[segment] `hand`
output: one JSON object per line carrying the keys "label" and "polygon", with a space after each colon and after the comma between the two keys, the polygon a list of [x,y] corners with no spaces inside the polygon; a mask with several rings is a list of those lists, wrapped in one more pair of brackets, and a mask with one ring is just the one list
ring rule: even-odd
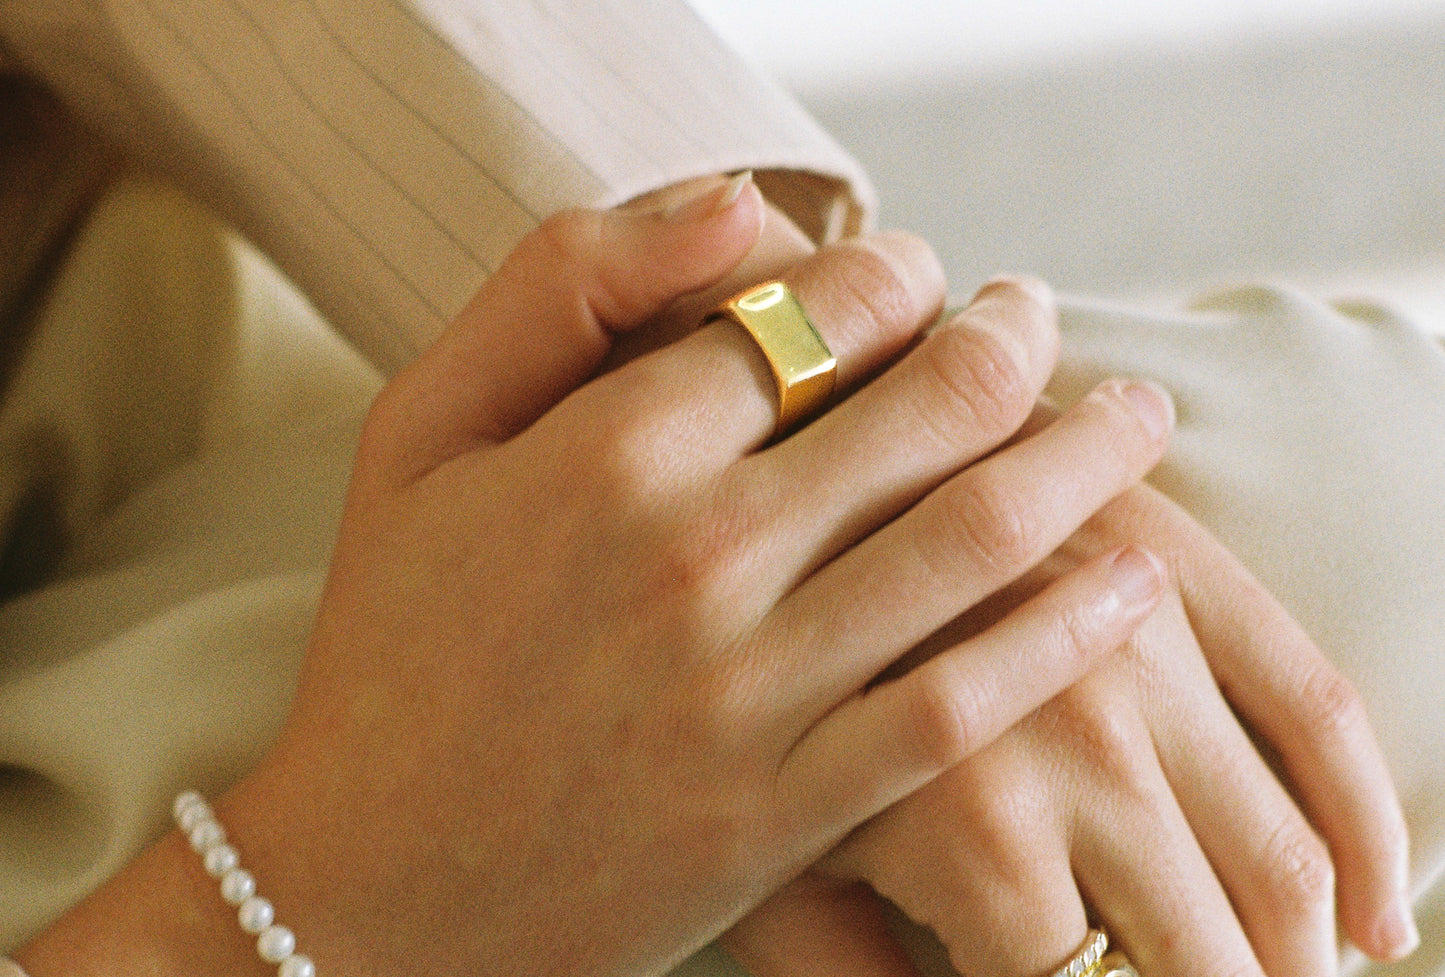
{"label": "hand", "polygon": [[[932,778],[1080,674],[1095,651],[1121,642],[1158,595],[1159,570],[1138,551],[1105,554],[993,627],[902,679],[862,691],[895,656],[1041,557],[1158,459],[1167,433],[1167,408],[1151,390],[1112,383],[1040,434],[978,462],[1019,425],[1048,374],[1053,343],[1049,308],[1006,282],[986,292],[964,321],[934,333],[878,380],[856,389],[931,320],[943,294],[935,263],[912,239],[894,236],[853,243],[799,265],[790,280],[840,358],[840,381],[854,396],[791,438],[767,448],[773,398],[752,346],[734,326],[716,325],[553,401],[605,351],[605,329],[641,322],[718,271],[686,256],[684,232],[647,217],[576,215],[550,222],[484,292],[454,331],[382,396],[370,421],[293,723],[274,760],[227,807],[243,820],[262,809],[326,871],[281,877],[304,907],[332,904],[330,916],[386,924],[386,932],[321,931],[308,944],[360,956],[382,944],[415,967],[419,946],[441,972],[648,972],[661,969],[717,933],[867,817]],[[574,338],[553,337],[519,356],[496,336],[550,316],[570,320]],[[371,816],[317,822],[340,803]]]}
{"label": "hand", "polygon": [[[1158,600],[1162,579],[1152,557],[1128,548],[1087,563],[993,626],[898,680],[874,681],[896,656],[1038,560],[1159,459],[1167,436],[1168,406],[1151,388],[1110,382],[1049,428],[997,451],[1024,419],[1053,365],[1053,310],[1027,289],[1004,281],[985,291],[964,320],[936,331],[871,381],[934,318],[943,290],[935,259],[915,240],[897,234],[848,243],[798,265],[789,279],[839,357],[843,404],[771,447],[772,387],[757,351],[736,327],[720,323],[568,392],[598,367],[614,330],[631,327],[722,276],[755,239],[762,203],[750,188],[731,206],[718,199],[665,217],[633,213],[561,215],[529,238],[437,345],[386,389],[369,417],[332,568],[291,719],[273,755],[216,806],[232,838],[323,972],[656,973],[711,938],[865,820],[977,749],[1124,640]],[[223,912],[158,913],[149,903],[187,877],[174,835],[22,955],[34,972],[217,972]]]}
{"label": "hand", "polygon": [[[1171,593],[1125,649],[991,746],[863,827],[823,863],[731,932],[727,945],[759,977],[788,977],[822,970],[857,977],[912,975],[914,968],[886,928],[877,890],[939,933],[959,973],[1021,977],[1052,972],[1082,944],[1088,915],[1103,923],[1144,973],[1316,975],[1336,972],[1335,892],[1344,929],[1366,952],[1388,959],[1409,948],[1404,825],[1391,783],[1356,696],[1282,610],[1201,527],[1157,493],[1141,485],[1108,506],[1031,577],[955,624],[944,640],[957,640],[1065,568],[1107,547],[1146,543],[1171,564]],[[1307,822],[1237,723],[1231,705],[1243,715],[1282,767],[1311,820]]]}

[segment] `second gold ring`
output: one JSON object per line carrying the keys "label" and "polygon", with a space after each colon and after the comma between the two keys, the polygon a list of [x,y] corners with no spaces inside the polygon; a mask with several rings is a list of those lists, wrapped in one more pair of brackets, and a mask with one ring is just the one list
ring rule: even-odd
{"label": "second gold ring", "polygon": [[1091,929],[1081,947],[1068,962],[1054,971],[1051,977],[1139,977],[1138,971],[1120,950],[1109,950],[1109,938],[1103,929]]}
{"label": "second gold ring", "polygon": [[727,318],[741,325],[758,345],[769,365],[777,388],[778,412],[775,434],[780,434],[818,411],[832,394],[836,383],[837,361],[789,288],[781,281],[773,281],[748,290],[723,303],[708,319]]}

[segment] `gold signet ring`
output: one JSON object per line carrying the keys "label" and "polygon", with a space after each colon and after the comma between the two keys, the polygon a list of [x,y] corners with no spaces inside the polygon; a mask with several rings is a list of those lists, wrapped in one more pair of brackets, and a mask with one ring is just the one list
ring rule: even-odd
{"label": "gold signet ring", "polygon": [[774,376],[778,399],[778,416],[774,434],[781,434],[798,422],[816,413],[832,394],[836,381],[837,361],[789,288],[782,281],[773,281],[743,292],[724,303],[707,318],[709,322],[721,318],[731,319],[743,327],[759,346]]}

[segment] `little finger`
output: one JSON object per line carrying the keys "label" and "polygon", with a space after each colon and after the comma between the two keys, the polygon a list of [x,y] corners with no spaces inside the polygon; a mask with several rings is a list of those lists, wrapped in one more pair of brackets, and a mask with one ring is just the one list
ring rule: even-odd
{"label": "little finger", "polygon": [[1392,960],[1408,954],[1420,942],[1409,898],[1408,833],[1393,780],[1358,693],[1270,595],[1229,555],[1214,546],[1200,587],[1186,571],[1180,580],[1207,659],[1228,699],[1280,757],[1308,817],[1328,844],[1338,875],[1337,895],[1341,924],[1351,939],[1371,956]]}
{"label": "little finger", "polygon": [[[1159,760],[1199,843],[1227,893],[1264,969],[1273,977],[1313,977],[1338,971],[1333,868],[1329,852],[1269,769],[1222,700],[1212,693],[1213,703],[1172,701],[1173,728],[1189,730],[1176,744],[1156,733]],[[1207,753],[1198,749],[1200,742],[1214,744]]]}

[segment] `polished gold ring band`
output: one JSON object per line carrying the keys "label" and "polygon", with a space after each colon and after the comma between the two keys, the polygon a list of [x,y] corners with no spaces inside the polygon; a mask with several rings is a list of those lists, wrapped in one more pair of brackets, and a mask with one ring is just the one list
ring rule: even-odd
{"label": "polished gold ring band", "polygon": [[743,327],[759,346],[772,372],[777,389],[778,411],[775,434],[780,434],[817,412],[832,394],[836,383],[837,361],[789,288],[781,281],[773,281],[746,291],[725,302],[707,320],[731,319]]}

